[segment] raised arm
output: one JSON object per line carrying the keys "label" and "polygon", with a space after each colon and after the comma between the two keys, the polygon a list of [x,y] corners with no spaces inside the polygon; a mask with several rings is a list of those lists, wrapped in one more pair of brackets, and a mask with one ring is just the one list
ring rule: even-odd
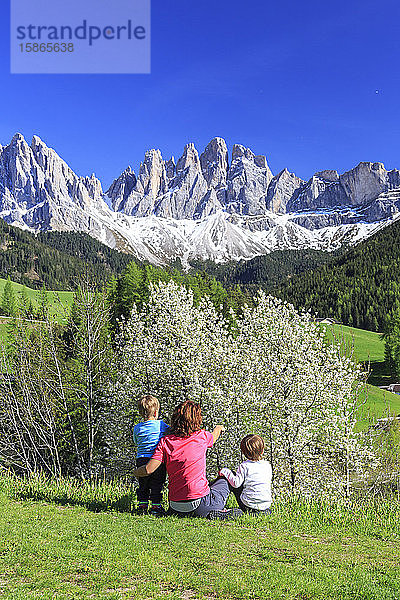
{"label": "raised arm", "polygon": [[222,432],[223,433],[225,431],[225,427],[222,425],[216,425],[212,433],[214,441],[214,443],[218,440]]}
{"label": "raised arm", "polygon": [[237,470],[236,475],[228,468],[224,468],[220,470],[219,475],[225,477],[231,486],[235,488],[239,488],[244,482],[245,476],[245,470],[242,464]]}
{"label": "raised arm", "polygon": [[151,458],[146,464],[133,470],[132,475],[133,473],[133,476],[138,478],[143,477],[145,477],[151,474],[162,464],[161,461]]}

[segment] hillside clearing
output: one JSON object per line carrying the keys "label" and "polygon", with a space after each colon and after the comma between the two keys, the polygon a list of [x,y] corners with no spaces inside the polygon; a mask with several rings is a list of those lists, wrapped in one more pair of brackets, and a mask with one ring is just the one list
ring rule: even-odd
{"label": "hillside clearing", "polygon": [[323,325],[326,329],[328,340],[332,341],[334,339],[342,344],[343,351],[350,353],[354,348],[354,356],[356,360],[365,364],[365,368],[370,370],[369,383],[365,392],[366,399],[365,404],[359,412],[359,424],[363,427],[367,426],[374,417],[379,417],[384,416],[389,413],[394,414],[400,414],[400,396],[379,388],[380,385],[387,385],[391,382],[390,375],[387,371],[384,361],[384,342],[381,337],[381,334],[342,325],[337,325],[329,326]]}
{"label": "hillside clearing", "polygon": [[[61,323],[65,318],[72,303],[74,293],[67,291],[47,291],[47,293],[49,304],[49,310],[50,316],[55,316]],[[13,290],[17,301],[17,303],[24,289],[28,300],[32,301],[34,308],[37,309],[39,305],[39,300],[41,292],[40,290],[34,290],[26,286],[13,282],[12,283]],[[2,297],[5,285],[7,280],[0,277],[0,298]],[[7,323],[7,319],[0,315],[0,324],[3,325]],[[1,327],[0,332],[4,331],[4,327]]]}
{"label": "hillside clearing", "polygon": [[[359,362],[371,361],[372,362],[384,362],[384,344],[380,333],[373,332],[342,325],[333,325],[332,327],[337,340],[343,339],[348,349],[350,349],[354,344],[354,354]],[[329,326],[327,329],[329,334]]]}

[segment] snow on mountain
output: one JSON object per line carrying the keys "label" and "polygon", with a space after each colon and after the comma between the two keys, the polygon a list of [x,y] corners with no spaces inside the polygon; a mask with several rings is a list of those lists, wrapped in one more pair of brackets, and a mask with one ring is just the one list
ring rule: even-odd
{"label": "snow on mountain", "polygon": [[400,197],[400,170],[386,171],[382,164],[363,162],[350,171],[341,175],[332,170],[321,171],[305,182],[285,169],[274,177],[265,158],[238,144],[234,146],[230,163],[225,141],[221,138],[213,139],[200,156],[193,144],[188,144],[177,162],[172,158],[164,160],[159,150],[147,151],[137,176],[129,166],[113,183],[105,194],[97,177],[78,177],[59,156],[35,135],[29,146],[21,134],[16,134],[8,146],[0,146],[0,217],[12,224],[34,232],[49,230],[86,232],[109,246],[128,252],[138,258],[157,264],[164,264],[179,257],[187,265],[191,259],[210,259],[218,262],[251,258],[278,249],[312,248],[331,251],[343,245],[354,245],[399,217]]}

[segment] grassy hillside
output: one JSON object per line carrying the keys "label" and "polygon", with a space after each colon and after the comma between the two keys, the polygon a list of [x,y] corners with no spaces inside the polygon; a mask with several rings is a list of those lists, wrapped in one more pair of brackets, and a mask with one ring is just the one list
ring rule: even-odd
{"label": "grassy hillside", "polygon": [[335,339],[343,344],[344,351],[351,352],[354,348],[354,355],[357,360],[364,363],[371,371],[365,397],[365,404],[359,415],[360,426],[367,426],[369,422],[370,417],[380,416],[384,415],[388,412],[396,414],[400,414],[400,395],[394,394],[381,389],[377,386],[382,385],[387,385],[392,382],[388,373],[385,368],[384,359],[384,343],[379,333],[354,328],[341,325],[335,325],[331,326],[325,326],[327,331],[327,337],[331,340]]}
{"label": "grassy hillside", "polygon": [[366,361],[377,362],[382,362],[384,359],[384,344],[379,333],[364,330],[342,325],[334,325],[327,328],[328,334],[332,340],[333,336],[329,329],[333,329],[334,335],[339,340],[343,339],[349,351],[354,345],[354,354],[358,361],[362,362]]}
{"label": "grassy hillside", "polygon": [[[95,489],[79,502],[67,490],[35,503],[35,495],[28,491],[21,495],[16,484],[11,489],[3,479],[0,483],[0,589],[0,596],[6,600],[90,600],[356,600],[398,600],[400,593],[400,574],[398,553],[400,508],[398,503],[382,500],[373,504],[355,504],[343,505],[295,501],[275,504],[269,517],[245,517],[233,523],[193,519],[141,517],[129,514],[134,496],[128,486],[114,494],[108,486],[102,496],[105,503],[90,503],[90,496],[100,498]],[[112,505],[115,510],[102,512]]]}
{"label": "grassy hillside", "polygon": [[[47,291],[49,303],[49,309],[50,315],[56,315],[61,321],[65,316],[65,312],[71,307],[73,298],[73,292],[67,291]],[[21,295],[23,288],[28,298],[32,301],[34,308],[38,308],[39,302],[40,290],[35,290],[14,282],[12,284],[15,296],[17,300]],[[6,327],[7,319],[0,315],[0,333]],[[5,279],[0,278],[0,299],[1,299],[6,281]]]}
{"label": "grassy hillside", "polygon": [[374,418],[390,415],[400,415],[400,396],[371,385],[367,385],[367,388],[363,398],[365,402],[364,406],[359,410],[358,419],[358,427],[362,429],[369,426],[371,422]]}

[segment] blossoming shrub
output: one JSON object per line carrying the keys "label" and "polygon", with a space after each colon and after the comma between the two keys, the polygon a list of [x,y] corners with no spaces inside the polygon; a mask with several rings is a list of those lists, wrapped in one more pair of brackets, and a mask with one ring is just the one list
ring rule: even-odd
{"label": "blossoming shrub", "polygon": [[363,384],[361,370],[350,357],[343,356],[338,345],[326,343],[323,333],[307,313],[300,314],[290,305],[259,292],[253,307],[245,307],[242,316],[236,317],[234,328],[226,322],[207,299],[195,306],[191,292],[173,283],[160,284],[152,288],[149,303],[141,313],[134,309],[119,342],[121,362],[119,383],[113,393],[116,400],[114,426],[109,436],[125,441],[125,448],[129,447],[130,431],[124,415],[130,411],[138,396],[150,392],[159,397],[162,407],[162,416],[168,419],[175,405],[186,398],[202,404],[205,426],[209,429],[222,422],[228,429],[211,453],[209,463],[210,475],[216,475],[219,466],[236,466],[241,459],[239,445],[240,439],[248,433],[257,432],[264,437],[266,444],[266,457],[273,465],[275,491],[282,493],[297,493],[309,497],[327,494],[331,497],[349,494],[351,480],[361,473],[365,461],[374,459],[354,430],[359,391]]}

